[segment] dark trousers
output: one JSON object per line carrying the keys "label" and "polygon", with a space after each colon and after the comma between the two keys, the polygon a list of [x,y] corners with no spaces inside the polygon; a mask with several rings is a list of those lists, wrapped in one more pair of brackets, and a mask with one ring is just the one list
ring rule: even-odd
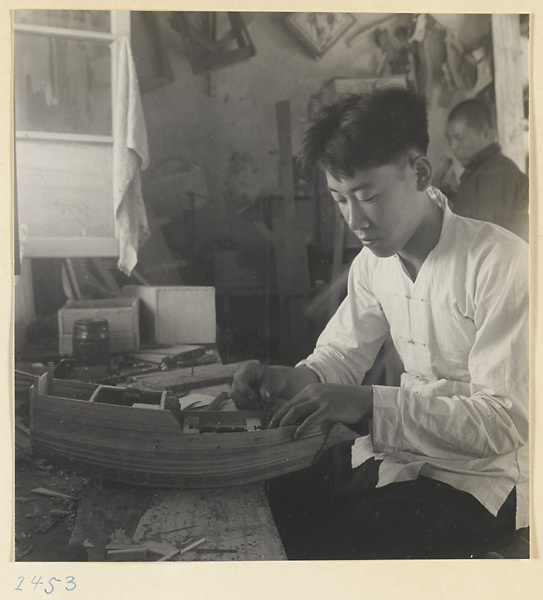
{"label": "dark trousers", "polygon": [[326,452],[316,465],[303,471],[287,475],[270,481],[268,487],[270,505],[289,560],[380,559],[407,558],[413,559],[432,558],[458,558],[483,557],[488,550],[513,536],[515,529],[516,495],[514,489],[495,518],[470,494],[459,491],[448,485],[425,477],[375,488],[379,462],[372,460],[353,470],[350,465],[350,443],[337,446]]}

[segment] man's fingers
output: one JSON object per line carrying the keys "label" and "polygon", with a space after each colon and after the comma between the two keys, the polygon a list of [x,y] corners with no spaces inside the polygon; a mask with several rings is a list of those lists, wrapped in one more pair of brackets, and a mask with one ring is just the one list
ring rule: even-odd
{"label": "man's fingers", "polygon": [[283,411],[283,415],[279,418],[279,414],[277,420],[279,428],[299,423],[318,409],[318,405],[311,401],[301,401],[294,405],[291,405],[287,410]]}
{"label": "man's fingers", "polygon": [[278,427],[284,415],[288,413],[292,405],[290,401],[277,410],[270,420],[269,427],[272,428]]}
{"label": "man's fingers", "polygon": [[316,411],[309,415],[296,430],[293,437],[293,440],[296,441],[302,437],[310,431],[314,427],[320,422],[322,422],[322,416],[320,411]]}

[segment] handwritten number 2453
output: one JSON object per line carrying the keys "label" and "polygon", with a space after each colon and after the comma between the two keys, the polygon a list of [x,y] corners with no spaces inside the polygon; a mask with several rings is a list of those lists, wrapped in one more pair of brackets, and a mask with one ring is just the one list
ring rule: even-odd
{"label": "handwritten number 2453", "polygon": [[[48,595],[52,593],[55,589],[55,583],[60,584],[62,583],[62,580],[55,577],[51,577],[48,582],[44,585],[41,575],[39,578],[33,577],[31,581],[31,585],[33,586],[33,591],[37,590],[38,586],[44,586],[43,591]],[[75,581],[74,577],[68,575],[65,579],[65,584],[64,589],[67,591],[73,591],[77,587]],[[23,591],[22,587],[25,577],[19,576],[19,583],[15,589],[15,591]]]}

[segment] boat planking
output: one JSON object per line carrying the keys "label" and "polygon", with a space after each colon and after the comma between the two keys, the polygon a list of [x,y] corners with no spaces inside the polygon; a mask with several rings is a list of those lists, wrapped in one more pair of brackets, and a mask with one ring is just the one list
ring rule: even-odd
{"label": "boat planking", "polygon": [[296,441],[292,439],[296,426],[270,429],[264,427],[270,416],[258,411],[227,411],[181,410],[177,397],[166,391],[146,391],[52,378],[46,373],[35,380],[30,398],[30,427],[31,447],[55,463],[95,478],[136,485],[172,488],[215,488],[251,484],[309,467],[325,449],[345,440],[352,440],[357,434],[341,424],[331,426],[324,424],[312,430]]}

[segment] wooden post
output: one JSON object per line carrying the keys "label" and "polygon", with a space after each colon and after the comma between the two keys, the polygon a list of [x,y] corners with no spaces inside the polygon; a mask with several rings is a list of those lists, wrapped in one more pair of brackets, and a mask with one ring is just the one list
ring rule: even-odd
{"label": "wooden post", "polygon": [[310,290],[309,269],[306,243],[295,222],[295,192],[291,132],[290,102],[287,100],[276,103],[276,112],[279,146],[279,159],[280,181],[283,193],[283,203],[284,207],[283,218],[274,221],[273,227],[280,315],[281,355],[283,361],[295,362],[304,355],[307,338],[307,324],[303,305],[308,303]]}
{"label": "wooden post", "polygon": [[276,118],[278,131],[279,149],[279,160],[280,184],[282,188],[284,201],[284,221],[287,222],[293,221],[295,217],[295,198],[294,177],[292,161],[292,150],[290,104],[288,100],[276,103]]}
{"label": "wooden post", "polygon": [[335,208],[335,222],[332,271],[330,282],[329,315],[331,318],[339,306],[340,287],[336,285],[342,273],[343,252],[345,239],[345,222],[337,205]]}
{"label": "wooden post", "polygon": [[492,28],[494,63],[494,75],[496,102],[498,139],[504,154],[513,160],[522,171],[526,171],[526,159],[523,135],[523,121],[524,113],[523,100],[519,14],[492,14]]}

